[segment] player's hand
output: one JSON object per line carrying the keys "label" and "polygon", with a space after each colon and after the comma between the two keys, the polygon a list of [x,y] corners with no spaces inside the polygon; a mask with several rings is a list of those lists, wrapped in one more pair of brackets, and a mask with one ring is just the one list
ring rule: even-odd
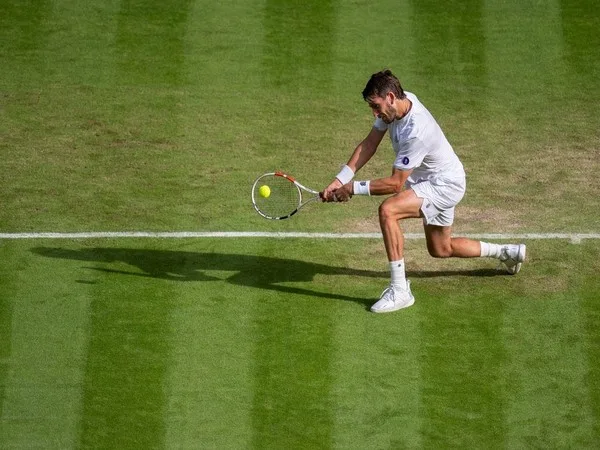
{"label": "player's hand", "polygon": [[334,192],[342,186],[341,182],[337,179],[333,181],[319,194],[323,201],[328,202],[332,202],[339,201],[333,196]]}
{"label": "player's hand", "polygon": [[341,202],[346,202],[352,197],[353,193],[353,187],[352,182],[349,183],[345,185],[344,185],[337,189],[333,192],[333,196],[336,200],[334,201]]}

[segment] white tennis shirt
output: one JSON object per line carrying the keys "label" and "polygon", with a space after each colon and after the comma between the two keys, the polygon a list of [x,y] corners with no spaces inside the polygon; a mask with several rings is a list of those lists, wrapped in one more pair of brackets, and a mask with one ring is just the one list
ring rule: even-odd
{"label": "white tennis shirt", "polygon": [[407,181],[412,184],[438,177],[452,179],[465,177],[464,168],[437,122],[415,95],[409,92],[405,92],[406,96],[412,103],[411,109],[402,119],[394,121],[390,124],[386,124],[382,119],[376,118],[373,126],[380,131],[388,130],[396,156],[393,166],[398,169],[403,170],[414,169]]}

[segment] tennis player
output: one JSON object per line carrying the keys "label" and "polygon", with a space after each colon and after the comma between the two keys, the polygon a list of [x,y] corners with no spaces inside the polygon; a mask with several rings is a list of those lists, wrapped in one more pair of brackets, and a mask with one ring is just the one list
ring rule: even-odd
{"label": "tennis player", "polygon": [[[391,283],[383,292],[380,299],[371,307],[371,311],[379,313],[395,311],[412,305],[415,301],[405,274],[403,233],[398,221],[410,218],[422,218],[428,251],[431,256],[440,258],[455,257],[491,257],[501,260],[510,274],[518,273],[525,258],[526,248],[525,244],[514,244],[502,245],[451,236],[455,207],[465,194],[466,182],[463,166],[435,119],[414,94],[404,91],[399,81],[389,69],[372,75],[362,93],[375,118],[374,125],[364,140],[357,146],[349,160],[336,177],[321,194],[325,201],[348,201],[353,195],[389,195],[379,206],[379,220],[391,272]],[[395,154],[391,176],[367,181],[352,181],[355,175],[374,155],[386,132],[389,134]]]}

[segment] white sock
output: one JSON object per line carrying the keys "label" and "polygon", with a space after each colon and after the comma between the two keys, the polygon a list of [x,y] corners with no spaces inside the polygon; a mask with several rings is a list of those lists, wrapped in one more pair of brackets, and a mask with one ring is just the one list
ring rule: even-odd
{"label": "white sock", "polygon": [[402,260],[394,261],[390,262],[391,280],[391,284],[396,287],[406,290],[407,286],[405,274],[405,268],[404,259],[400,259]]}
{"label": "white sock", "polygon": [[490,243],[482,242],[480,242],[481,250],[481,252],[480,256],[483,257],[487,257],[500,258],[501,254],[502,245]]}

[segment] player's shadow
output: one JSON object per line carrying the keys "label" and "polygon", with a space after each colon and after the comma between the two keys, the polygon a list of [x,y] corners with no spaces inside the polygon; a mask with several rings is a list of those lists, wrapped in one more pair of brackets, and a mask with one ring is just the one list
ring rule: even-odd
{"label": "player's shadow", "polygon": [[[357,302],[367,307],[373,303],[374,298],[362,298],[345,295],[343,287],[334,293],[321,292],[303,287],[284,285],[280,283],[301,282],[311,282],[316,275],[335,276],[345,276],[389,279],[388,271],[383,272],[332,266],[293,259],[240,254],[212,253],[122,248],[105,248],[73,249],[38,247],[31,249],[33,253],[46,257],[101,263],[103,266],[87,267],[91,270],[140,277],[147,277],[183,282],[226,281],[235,285],[272,290],[286,293]],[[408,271],[407,278],[426,278],[452,276],[479,276],[484,277],[502,275],[501,271],[490,269],[474,269],[476,270],[436,271]],[[138,269],[137,271],[109,267],[111,263],[124,263]]]}
{"label": "player's shadow", "polygon": [[[291,294],[307,295],[324,298],[357,302],[365,306],[371,305],[374,300],[345,295],[343,287],[336,293],[321,292],[303,287],[284,285],[280,283],[311,282],[316,275],[355,276],[373,278],[389,278],[388,272],[382,272],[331,266],[293,259],[240,254],[210,253],[124,248],[107,248],[73,249],[38,247],[31,250],[35,254],[47,257],[101,263],[103,264],[87,268],[96,271],[140,277],[147,277],[183,282],[226,281],[235,285],[271,290]],[[132,270],[110,267],[111,263],[125,263],[139,270]]]}

